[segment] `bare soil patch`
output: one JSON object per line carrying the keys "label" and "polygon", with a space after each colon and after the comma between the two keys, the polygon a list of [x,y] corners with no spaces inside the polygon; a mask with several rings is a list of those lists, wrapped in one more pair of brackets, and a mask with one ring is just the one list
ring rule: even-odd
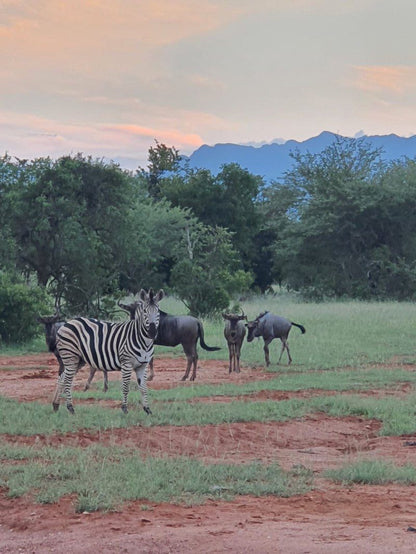
{"label": "bare soil patch", "polygon": [[[284,423],[241,423],[203,426],[119,429],[99,433],[82,431],[58,436],[4,437],[0,439],[25,444],[38,443],[52,445],[62,444],[87,446],[98,441],[102,444],[132,446],[142,454],[195,457],[208,463],[225,462],[241,464],[257,460],[267,463],[277,462],[286,469],[301,464],[314,470],[316,477],[316,489],[308,494],[287,499],[271,497],[263,498],[239,497],[233,502],[209,502],[203,506],[188,507],[140,502],[123,505],[117,513],[75,514],[73,498],[65,498],[55,505],[38,505],[30,498],[8,499],[5,491],[0,491],[0,551],[5,553],[26,552],[59,552],[64,549],[80,554],[97,548],[104,553],[159,553],[182,552],[221,553],[225,552],[248,553],[384,553],[416,551],[416,533],[408,529],[416,526],[416,504],[414,487],[392,486],[385,487],[356,486],[348,488],[330,483],[321,477],[322,471],[359,458],[387,458],[399,463],[416,463],[416,446],[410,446],[416,437],[379,437],[380,422],[360,418],[330,418],[322,413]],[[0,395],[24,401],[50,402],[55,388],[57,365],[53,356],[47,353],[13,358],[0,357]],[[239,375],[228,375],[228,361],[200,361],[196,383],[244,382],[271,378],[262,368],[244,368]],[[192,383],[180,381],[185,369],[184,358],[158,358],[155,363],[155,379],[148,386],[162,389],[178,386],[193,387]],[[248,398],[282,400],[294,394],[308,396],[312,391],[293,393],[264,393]],[[393,391],[370,391],[365,394],[395,394],[399,400],[409,389],[405,385]],[[75,387],[81,391],[87,378],[87,371],[83,370],[76,376]],[[109,379],[119,381],[121,376],[113,373]],[[224,402],[232,399],[222,397],[214,400]],[[314,394],[332,394],[316,390]],[[109,402],[117,408],[120,402]]]}

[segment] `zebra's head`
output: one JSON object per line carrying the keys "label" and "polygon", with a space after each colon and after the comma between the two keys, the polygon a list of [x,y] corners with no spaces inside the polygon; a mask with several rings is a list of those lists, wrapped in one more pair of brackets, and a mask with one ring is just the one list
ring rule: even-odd
{"label": "zebra's head", "polygon": [[154,340],[156,338],[159,325],[160,312],[158,303],[164,296],[164,291],[161,289],[156,295],[151,288],[147,293],[143,288],[139,294],[139,300],[137,304],[135,315],[135,319],[140,319],[142,329],[145,330],[148,337]]}

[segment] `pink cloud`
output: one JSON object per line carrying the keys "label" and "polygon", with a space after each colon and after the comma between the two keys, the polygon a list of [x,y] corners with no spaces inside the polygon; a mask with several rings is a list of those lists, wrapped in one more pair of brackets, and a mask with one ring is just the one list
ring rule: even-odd
{"label": "pink cloud", "polygon": [[373,92],[382,91],[389,91],[397,94],[401,94],[416,87],[416,67],[412,66],[354,66],[357,76],[355,85],[362,90]]}

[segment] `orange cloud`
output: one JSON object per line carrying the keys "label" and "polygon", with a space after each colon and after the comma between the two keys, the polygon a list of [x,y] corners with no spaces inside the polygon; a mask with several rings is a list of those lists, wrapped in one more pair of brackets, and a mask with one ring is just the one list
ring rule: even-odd
{"label": "orange cloud", "polygon": [[354,68],[357,74],[356,85],[360,89],[371,92],[388,91],[399,94],[404,93],[416,87],[416,67],[412,66],[403,66],[355,66]]}

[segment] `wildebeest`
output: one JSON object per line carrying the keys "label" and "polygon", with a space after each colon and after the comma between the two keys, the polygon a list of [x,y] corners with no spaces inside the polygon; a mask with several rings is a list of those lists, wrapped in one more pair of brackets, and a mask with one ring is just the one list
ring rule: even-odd
{"label": "wildebeest", "polygon": [[64,366],[60,355],[56,346],[57,332],[59,328],[65,324],[65,320],[60,320],[60,316],[57,311],[54,315],[50,316],[38,316],[37,321],[45,326],[45,337],[46,343],[48,350],[54,354],[59,364],[59,376],[64,370]]}
{"label": "wildebeest", "polygon": [[[185,373],[181,380],[185,381],[189,376],[192,365],[193,367],[192,373],[190,379],[192,382],[196,377],[196,373],[198,357],[197,348],[197,341],[199,337],[201,347],[208,351],[215,351],[220,350],[220,347],[211,347],[206,344],[204,340],[204,332],[202,323],[198,318],[188,315],[175,316],[160,310],[160,316],[158,333],[154,343],[155,345],[173,347],[177,346],[181,344],[187,359],[187,365]],[[121,308],[129,313],[131,318],[135,310],[136,302],[129,304],[123,304],[119,302],[118,304]],[[152,379],[154,374],[153,367],[153,358],[149,364],[149,376],[148,381]]]}
{"label": "wildebeest", "polygon": [[230,313],[223,313],[222,316],[225,320],[224,335],[225,339],[226,339],[229,351],[229,374],[233,371],[240,373],[240,356],[242,344],[246,333],[245,325],[242,320],[247,319],[247,316],[243,314],[241,315]]}
{"label": "wildebeest", "polygon": [[290,330],[293,325],[299,328],[304,335],[306,329],[301,325],[290,321],[282,317],[267,311],[260,314],[255,320],[247,322],[246,326],[248,330],[247,341],[250,342],[256,337],[263,337],[264,341],[264,349],[266,365],[270,366],[269,350],[268,346],[274,338],[280,338],[282,344],[282,348],[278,362],[279,364],[285,348],[288,354],[289,364],[292,362],[288,344],[288,337]]}

